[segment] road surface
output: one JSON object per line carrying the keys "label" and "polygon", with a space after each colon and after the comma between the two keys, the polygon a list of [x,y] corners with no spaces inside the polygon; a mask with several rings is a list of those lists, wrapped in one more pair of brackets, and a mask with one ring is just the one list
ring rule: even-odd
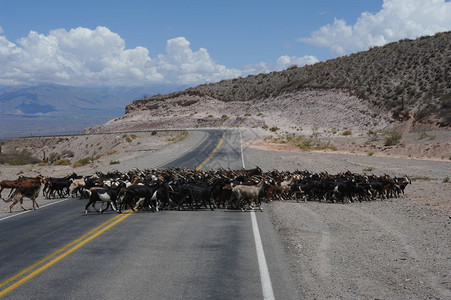
{"label": "road surface", "polygon": [[[0,246],[0,297],[7,299],[238,299],[300,299],[293,282],[282,246],[266,212],[245,212],[216,210],[143,212],[118,214],[114,212],[83,214],[86,200],[72,199],[62,201],[29,213],[12,215],[6,219],[0,219],[0,235],[2,239]],[[240,133],[236,130],[208,130],[206,139],[193,149],[175,160],[164,163],[163,167],[182,167],[202,169],[230,168],[237,169],[243,167]]]}

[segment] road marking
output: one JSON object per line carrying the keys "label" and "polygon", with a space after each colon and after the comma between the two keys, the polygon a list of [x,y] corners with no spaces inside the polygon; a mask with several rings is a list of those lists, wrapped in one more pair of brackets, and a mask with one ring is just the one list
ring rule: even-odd
{"label": "road marking", "polygon": [[240,138],[240,147],[241,155],[242,165],[245,170],[244,154],[243,150],[242,135],[241,130],[239,130]]}
{"label": "road marking", "polygon": [[[68,255],[79,249],[93,239],[122,221],[134,212],[130,210],[124,214],[116,216],[93,229],[79,238],[73,241],[61,248],[29,267],[0,283],[0,288],[22,277],[22,278],[5,289],[0,291],[0,298],[17,288],[43,271],[47,269]],[[28,273],[29,275],[23,276]]]}
{"label": "road marking", "polygon": [[[12,215],[6,217],[0,218],[0,222],[1,221],[11,218],[16,217],[23,214],[33,211],[34,210],[28,209],[27,211],[23,211],[21,212],[15,213]],[[44,208],[48,206],[50,206],[70,199],[72,198],[66,198],[64,199],[50,203],[43,205],[40,206],[39,209]]]}
{"label": "road marking", "polygon": [[207,163],[211,160],[214,155],[219,149],[223,142],[225,138],[226,132],[223,132],[222,138],[221,139],[216,147],[210,154],[200,165],[195,168],[195,170],[199,170]]}
{"label": "road marking", "polygon": [[[255,211],[251,210],[251,216],[252,226],[254,237],[259,269],[260,275],[263,295],[264,299],[273,300],[275,298],[271,281],[266,259],[262,243],[257,221]],[[240,142],[241,156],[243,168],[245,168],[243,148],[242,137],[241,130],[239,130],[240,136]]]}
{"label": "road marking", "polygon": [[254,237],[255,242],[259,268],[261,280],[262,290],[264,299],[275,299],[269,272],[264,252],[260,234],[259,231],[256,216],[254,211],[251,211],[251,215],[252,225]]}

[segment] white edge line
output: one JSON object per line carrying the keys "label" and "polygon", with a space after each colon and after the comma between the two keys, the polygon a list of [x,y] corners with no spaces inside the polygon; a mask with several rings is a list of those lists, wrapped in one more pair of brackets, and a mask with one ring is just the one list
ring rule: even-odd
{"label": "white edge line", "polygon": [[255,242],[259,268],[261,281],[263,296],[264,299],[275,299],[274,295],[271,281],[264,252],[262,243],[258,227],[256,216],[254,211],[251,211],[251,215],[252,225]]}
{"label": "white edge line", "polygon": [[[16,217],[23,214],[28,213],[34,210],[30,209],[29,210],[16,213],[15,213],[12,215],[6,217],[0,218],[0,222],[1,221],[11,218]],[[50,203],[43,205],[39,207],[40,209],[43,208],[59,203],[70,199],[72,198],[66,198],[64,199]]]}
{"label": "white edge line", "polygon": [[[257,255],[258,263],[263,295],[264,299],[268,299],[271,300],[275,299],[271,281],[269,272],[265,256],[260,234],[256,217],[255,212],[251,210],[251,216],[252,226]],[[239,129],[240,139],[241,156],[242,160],[243,168],[245,168],[243,148],[241,129],[240,131]]]}
{"label": "white edge line", "polygon": [[241,156],[243,168],[245,169],[244,154],[243,150],[242,135],[241,131],[239,128],[240,140],[240,146]]}

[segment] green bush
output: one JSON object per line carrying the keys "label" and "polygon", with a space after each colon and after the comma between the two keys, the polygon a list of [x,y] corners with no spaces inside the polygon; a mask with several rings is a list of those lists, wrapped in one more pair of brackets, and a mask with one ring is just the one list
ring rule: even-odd
{"label": "green bush", "polygon": [[77,167],[83,166],[91,163],[92,161],[90,157],[87,157],[83,158],[74,163],[73,166],[74,168]]}
{"label": "green bush", "polygon": [[62,155],[63,156],[70,157],[74,157],[74,152],[71,150],[63,150]]}
{"label": "green bush", "polygon": [[58,166],[67,166],[71,165],[70,161],[65,159],[58,159],[60,160],[56,160],[53,164],[53,165]]}
{"label": "green bush", "polygon": [[348,136],[352,135],[352,131],[350,130],[346,130],[343,132],[342,133],[343,136]]}
{"label": "green bush", "polygon": [[61,154],[53,152],[49,154],[49,162],[52,163],[56,161],[61,159]]}
{"label": "green bush", "polygon": [[19,151],[21,152],[15,151],[10,153],[0,154],[0,163],[5,164],[15,165],[19,165],[34,164],[40,162],[40,160],[32,156],[30,152],[26,150]]}
{"label": "green bush", "polygon": [[397,145],[400,141],[402,137],[402,134],[397,132],[390,132],[385,138],[384,146],[392,146]]}

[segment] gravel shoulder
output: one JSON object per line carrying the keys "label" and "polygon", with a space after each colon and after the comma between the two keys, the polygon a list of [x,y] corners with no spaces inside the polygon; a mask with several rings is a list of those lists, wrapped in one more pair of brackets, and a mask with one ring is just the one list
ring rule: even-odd
{"label": "gravel shoulder", "polygon": [[266,206],[275,229],[279,232],[302,295],[307,299],[451,299],[451,183],[444,182],[444,178],[450,175],[451,162],[345,154],[290,151],[266,151],[248,145],[245,149],[246,166],[250,168],[257,165],[267,171],[274,169],[283,170],[308,170],[314,172],[326,171],[332,174],[348,171],[361,173],[386,174],[393,176],[401,176],[406,174],[415,179],[406,189],[406,197],[372,202],[341,204],[310,202],[304,203],[275,201]]}

